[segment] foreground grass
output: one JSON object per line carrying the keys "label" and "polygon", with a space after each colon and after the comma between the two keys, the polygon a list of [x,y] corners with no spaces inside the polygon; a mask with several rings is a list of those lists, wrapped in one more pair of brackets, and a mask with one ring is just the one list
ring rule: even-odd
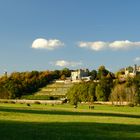
{"label": "foreground grass", "polygon": [[91,139],[104,140],[108,139],[119,140],[121,139],[126,140],[136,140],[140,139],[140,107],[136,107],[132,108],[128,107],[114,107],[110,106],[96,105],[94,110],[89,110],[87,105],[80,105],[78,109],[74,109],[71,105],[57,105],[53,106],[47,105],[32,105],[28,107],[24,104],[0,104],[0,139],[3,140],[47,140],[45,139],[52,140],[82,140],[87,140]]}

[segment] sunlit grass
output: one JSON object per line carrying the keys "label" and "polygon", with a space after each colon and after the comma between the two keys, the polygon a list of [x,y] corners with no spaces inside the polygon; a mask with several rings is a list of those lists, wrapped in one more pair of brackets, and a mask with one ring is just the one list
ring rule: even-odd
{"label": "sunlit grass", "polygon": [[[70,140],[77,139],[120,139],[140,139],[140,107],[117,107],[102,105],[95,105],[95,109],[91,110],[88,109],[88,105],[80,105],[76,110],[73,106],[68,104],[64,105],[53,105],[55,106],[47,105],[42,105],[31,104],[30,107],[25,104],[0,104],[0,133],[2,140],[10,138],[10,139],[17,139],[21,140],[26,139],[55,139],[72,139]],[[19,135],[23,135],[23,137],[19,137]]]}

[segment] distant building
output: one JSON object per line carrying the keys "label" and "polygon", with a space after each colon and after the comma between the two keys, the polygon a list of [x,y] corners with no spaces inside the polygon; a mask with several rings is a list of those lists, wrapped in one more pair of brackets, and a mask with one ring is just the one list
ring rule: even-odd
{"label": "distant building", "polygon": [[7,71],[5,71],[4,74],[4,76],[8,77],[7,76]]}
{"label": "distant building", "polygon": [[140,66],[134,65],[133,67],[129,67],[125,68],[124,73],[125,74],[119,74],[119,76],[118,77],[121,82],[122,82],[126,81],[127,77],[129,77],[133,78],[137,75],[140,74]]}
{"label": "distant building", "polygon": [[87,69],[79,69],[71,72],[71,77],[72,81],[85,79],[89,79],[88,74],[89,74],[89,70]]}
{"label": "distant building", "polygon": [[133,77],[137,75],[139,72],[140,74],[140,66],[138,66],[135,64],[133,68],[131,70],[127,68],[125,68],[125,77]]}

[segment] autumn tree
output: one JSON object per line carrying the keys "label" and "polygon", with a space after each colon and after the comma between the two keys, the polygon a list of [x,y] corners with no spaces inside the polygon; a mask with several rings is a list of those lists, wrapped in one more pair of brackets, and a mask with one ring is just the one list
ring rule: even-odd
{"label": "autumn tree", "polygon": [[[10,98],[19,98],[23,95],[31,94],[37,91],[38,91],[38,89],[44,86],[54,79],[54,77],[53,72],[47,71],[40,72],[36,71],[32,71],[30,72],[14,72],[10,75],[8,77],[4,77],[4,76],[0,78],[0,82],[1,94],[3,89],[3,95],[5,92],[5,97],[6,95],[6,94],[10,93]],[[6,97],[9,98],[9,96]]]}

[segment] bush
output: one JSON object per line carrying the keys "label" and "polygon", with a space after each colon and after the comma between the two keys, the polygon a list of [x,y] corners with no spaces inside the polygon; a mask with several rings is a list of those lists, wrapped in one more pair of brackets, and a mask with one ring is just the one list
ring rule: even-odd
{"label": "bush", "polygon": [[36,104],[42,104],[38,101],[33,102]]}
{"label": "bush", "polygon": [[9,101],[9,103],[14,104],[15,104],[15,101]]}
{"label": "bush", "polygon": [[28,106],[31,106],[30,103],[25,104]]}
{"label": "bush", "polygon": [[8,101],[1,101],[4,103],[8,103]]}
{"label": "bush", "polygon": [[129,103],[128,106],[130,107],[134,107],[134,104],[133,103]]}
{"label": "bush", "polygon": [[49,100],[57,100],[59,98],[56,96],[51,96],[50,95]]}

